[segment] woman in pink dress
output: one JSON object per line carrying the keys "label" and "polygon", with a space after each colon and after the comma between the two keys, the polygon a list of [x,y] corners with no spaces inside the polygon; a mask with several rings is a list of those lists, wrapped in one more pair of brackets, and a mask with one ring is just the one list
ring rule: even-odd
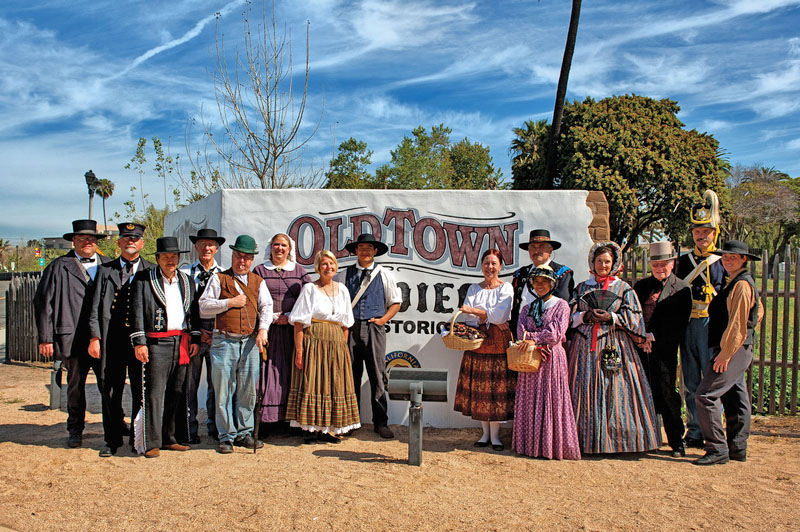
{"label": "woman in pink dress", "polygon": [[531,291],[535,296],[532,301],[521,309],[516,333],[518,339],[543,347],[543,358],[538,372],[519,372],[515,398],[512,447],[515,452],[533,457],[542,457],[550,459],[580,459],[580,452],[568,381],[568,371],[566,355],[563,345],[570,318],[570,309],[567,302],[552,294],[558,278],[549,266],[545,265],[533,269],[528,281]]}

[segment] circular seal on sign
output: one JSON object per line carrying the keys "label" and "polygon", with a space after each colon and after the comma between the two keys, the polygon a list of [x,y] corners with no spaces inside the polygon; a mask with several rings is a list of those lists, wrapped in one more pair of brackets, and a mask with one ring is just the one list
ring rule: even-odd
{"label": "circular seal on sign", "polygon": [[393,351],[385,355],[387,369],[397,366],[401,367],[420,368],[422,367],[415,356],[405,351]]}

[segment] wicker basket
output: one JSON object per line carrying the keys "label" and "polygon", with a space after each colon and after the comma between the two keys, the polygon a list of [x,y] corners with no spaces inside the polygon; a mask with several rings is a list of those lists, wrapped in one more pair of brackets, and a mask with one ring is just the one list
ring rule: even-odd
{"label": "wicker basket", "polygon": [[538,372],[542,358],[540,349],[531,344],[520,341],[509,346],[506,350],[508,369],[519,372]]}
{"label": "wicker basket", "polygon": [[459,351],[474,350],[481,346],[486,334],[476,329],[474,330],[480,337],[473,340],[456,336],[453,331],[457,317],[461,314],[461,311],[456,311],[451,321],[450,330],[448,334],[441,337],[445,346],[450,349]]}

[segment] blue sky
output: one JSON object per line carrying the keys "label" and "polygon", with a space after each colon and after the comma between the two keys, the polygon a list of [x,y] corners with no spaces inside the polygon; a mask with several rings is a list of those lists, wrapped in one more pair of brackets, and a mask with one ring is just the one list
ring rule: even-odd
{"label": "blue sky", "polygon": [[[67,231],[71,220],[87,216],[88,197],[83,175],[88,169],[115,182],[117,190],[107,203],[108,212],[122,211],[139,174],[123,168],[135,151],[137,138],[158,135],[174,154],[182,154],[187,121],[203,112],[212,119],[216,108],[211,76],[216,17],[230,47],[241,37],[243,0],[100,1],[4,0],[0,9],[0,183],[0,238],[15,240],[57,235]],[[292,33],[296,61],[303,56],[306,20],[311,30],[311,72],[305,131],[311,130],[322,112],[321,126],[306,150],[307,161],[319,167],[328,163],[334,145],[351,136],[367,142],[376,165],[389,161],[389,153],[414,127],[443,123],[452,128],[454,141],[464,137],[491,147],[495,164],[511,180],[509,149],[513,129],[528,119],[550,119],[571,4],[568,0],[512,0],[494,1],[424,0],[378,1],[278,1],[278,18]],[[569,100],[629,93],[678,100],[686,127],[714,134],[732,163],[767,165],[800,177],[800,0],[588,0],[584,2],[568,93]],[[148,162],[144,189],[158,206],[163,203],[163,188]],[[102,206],[96,197],[93,217],[102,220]]]}

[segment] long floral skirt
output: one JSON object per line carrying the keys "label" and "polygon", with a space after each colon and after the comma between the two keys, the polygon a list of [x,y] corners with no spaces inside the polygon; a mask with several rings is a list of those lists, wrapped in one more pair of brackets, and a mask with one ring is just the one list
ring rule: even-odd
{"label": "long floral skirt", "polygon": [[352,373],[352,364],[349,351],[342,328],[337,324],[322,322],[313,322],[310,327],[304,329],[303,342],[303,367],[300,371],[293,365],[291,385],[288,399],[286,416],[292,427],[300,427],[304,430],[335,434],[345,433],[360,427],[360,419]]}

